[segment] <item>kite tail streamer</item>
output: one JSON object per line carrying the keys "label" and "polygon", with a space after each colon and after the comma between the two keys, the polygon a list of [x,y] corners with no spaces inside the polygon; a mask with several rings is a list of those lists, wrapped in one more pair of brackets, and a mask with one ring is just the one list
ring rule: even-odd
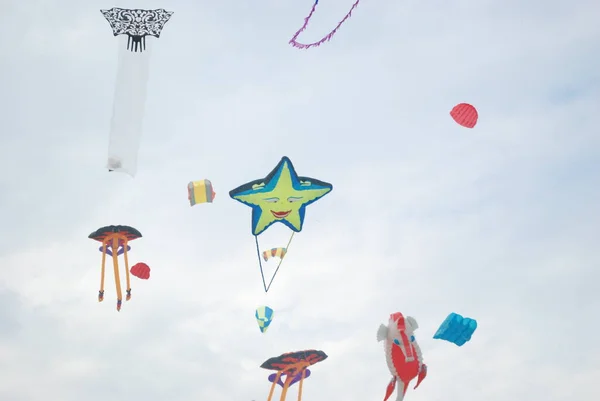
{"label": "kite tail streamer", "polygon": [[308,16],[305,18],[303,26],[298,30],[289,42],[293,46],[300,49],[308,49],[312,47],[317,47],[325,42],[330,41],[337,31],[346,20],[350,18],[353,11],[359,4],[360,0],[356,0],[356,1],[352,6],[350,10],[331,32],[318,41],[313,43],[307,44],[300,43],[296,41],[299,35],[306,29],[311,18],[315,11],[318,4],[318,0],[316,0]]}

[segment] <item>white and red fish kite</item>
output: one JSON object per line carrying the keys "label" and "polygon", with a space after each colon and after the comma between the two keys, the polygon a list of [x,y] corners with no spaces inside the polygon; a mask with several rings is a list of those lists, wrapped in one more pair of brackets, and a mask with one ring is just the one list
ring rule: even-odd
{"label": "white and red fish kite", "polygon": [[418,327],[416,320],[412,317],[408,316],[405,318],[402,313],[397,312],[390,315],[388,326],[380,325],[377,334],[377,341],[384,341],[384,350],[388,367],[393,377],[387,387],[386,394],[384,400],[385,401],[389,398],[395,389],[397,381],[399,385],[396,401],[403,401],[409,382],[418,376],[418,380],[415,389],[416,389],[427,374],[427,367],[423,362],[421,350],[414,336],[414,332]]}

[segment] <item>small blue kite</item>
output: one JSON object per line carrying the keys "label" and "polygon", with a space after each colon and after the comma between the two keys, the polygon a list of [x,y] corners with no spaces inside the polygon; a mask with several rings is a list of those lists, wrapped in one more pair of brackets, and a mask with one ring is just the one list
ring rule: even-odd
{"label": "small blue kite", "polygon": [[273,319],[274,313],[273,309],[267,306],[261,306],[256,309],[255,315],[259,328],[263,334],[266,332]]}
{"label": "small blue kite", "polygon": [[470,340],[477,327],[477,321],[473,319],[464,317],[455,313],[450,313],[441,325],[433,337],[435,339],[442,339],[453,343],[460,347]]}

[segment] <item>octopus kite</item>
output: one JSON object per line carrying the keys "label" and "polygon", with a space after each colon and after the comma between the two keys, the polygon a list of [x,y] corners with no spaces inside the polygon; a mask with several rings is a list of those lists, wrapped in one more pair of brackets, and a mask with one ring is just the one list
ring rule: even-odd
{"label": "octopus kite", "polygon": [[[306,207],[331,192],[333,188],[331,184],[312,178],[298,176],[289,158],[284,156],[274,169],[264,178],[249,182],[229,192],[230,197],[252,208],[252,233],[255,237],[256,247],[258,259],[264,290],[268,291],[280,267],[284,257],[287,253],[294,234],[302,230]],[[258,236],[275,223],[282,223],[293,231],[286,246],[272,250],[266,251],[261,255]],[[268,286],[265,280],[261,256],[267,260],[270,256],[279,256],[280,260]]]}
{"label": "octopus kite", "polygon": [[[308,367],[326,359],[327,355],[323,351],[313,350],[307,350],[303,351],[293,352],[283,354],[277,357],[273,357],[264,362],[260,368],[277,371],[274,375],[269,375],[269,380],[272,384],[267,401],[271,401],[273,397],[276,384],[282,385],[282,392],[280,397],[280,401],[285,401],[288,389],[294,383],[299,382],[298,396],[297,400],[301,401],[302,397],[302,388],[304,379],[310,375]],[[281,382],[281,376],[285,376],[285,380]]]}
{"label": "octopus kite", "polygon": [[131,294],[130,277],[128,263],[128,252],[131,248],[128,244],[129,242],[142,237],[141,233],[132,227],[120,225],[112,225],[98,229],[87,237],[102,243],[100,250],[102,253],[101,278],[98,300],[101,303],[104,299],[104,283],[105,273],[106,255],[112,256],[117,299],[117,311],[120,311],[122,303],[122,293],[119,268],[118,263],[118,256],[123,254],[126,274],[126,301],[131,300]]}
{"label": "octopus kite", "polygon": [[408,315],[405,319],[401,312],[397,312],[390,315],[388,326],[380,325],[377,335],[377,341],[384,341],[384,348],[387,364],[391,374],[392,378],[387,387],[384,401],[388,399],[395,389],[397,382],[399,385],[396,401],[402,401],[411,380],[418,376],[418,380],[415,389],[416,389],[427,374],[427,367],[423,362],[421,350],[414,336],[414,332],[418,327],[416,320]]}
{"label": "octopus kite", "polygon": [[300,49],[308,49],[312,47],[317,47],[327,41],[330,41],[337,31],[346,20],[350,18],[353,11],[359,4],[360,0],[356,0],[352,6],[350,10],[331,32],[318,41],[309,44],[305,44],[297,42],[297,39],[302,32],[307,28],[309,22],[316,10],[319,0],[315,0],[309,15],[305,18],[304,23],[300,29],[296,32],[289,42],[293,46]]}

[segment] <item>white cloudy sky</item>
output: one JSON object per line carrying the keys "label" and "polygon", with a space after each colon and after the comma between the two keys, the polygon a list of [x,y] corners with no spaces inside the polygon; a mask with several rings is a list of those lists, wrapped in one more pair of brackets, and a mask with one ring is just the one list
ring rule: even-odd
{"label": "white cloudy sky", "polygon": [[[364,1],[330,44],[303,52],[286,44],[312,6],[310,1],[128,1],[116,4],[92,0],[3,0],[0,18],[0,136],[0,399],[8,401],[62,400],[266,401],[269,385],[262,361],[284,352],[310,348],[323,349],[330,357],[314,367],[304,389],[304,400],[382,400],[390,376],[375,332],[392,311],[416,316],[421,327],[417,333],[430,373],[419,389],[407,393],[409,401],[504,401],[512,398],[552,401],[590,401],[600,395],[599,255],[595,247],[600,233],[600,56],[600,4],[595,0]],[[98,9],[115,7],[165,8],[176,12],[153,48],[144,133],[136,179],[104,170],[115,82],[118,43]],[[262,289],[250,228],[250,209],[228,198],[229,189],[267,174],[285,154],[291,158],[299,174],[332,182],[334,191],[307,209],[305,229],[295,238],[283,268],[267,297]],[[112,274],[107,273],[106,302],[96,303],[101,256],[88,233],[106,224],[131,224],[145,236],[132,244],[132,262],[143,261],[153,267],[151,280],[133,282],[133,299],[117,314]],[[464,348],[430,338],[451,311],[479,319],[479,330]],[[304,40],[316,40],[335,25],[354,1],[322,1]],[[186,186],[189,180],[211,178],[217,193],[216,204],[189,207]],[[474,131],[459,127],[447,113],[460,101],[477,105],[481,119]],[[277,316],[266,335],[260,334],[252,313],[262,303],[274,307]],[[287,233],[273,229],[281,243]]]}

